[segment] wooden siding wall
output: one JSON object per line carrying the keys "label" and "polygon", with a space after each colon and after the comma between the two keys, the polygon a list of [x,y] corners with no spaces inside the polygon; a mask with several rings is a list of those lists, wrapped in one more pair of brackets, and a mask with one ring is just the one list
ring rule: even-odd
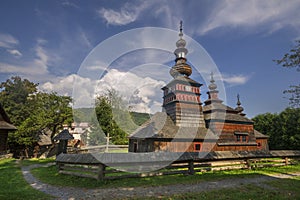
{"label": "wooden siding wall", "polygon": [[268,139],[264,138],[265,139],[256,139],[256,143],[258,144],[259,142],[261,145],[261,146],[256,148],[259,150],[269,150],[268,143]]}
{"label": "wooden siding wall", "polygon": [[230,123],[224,122],[226,123],[220,122],[211,122],[209,125],[211,126],[207,128],[210,128],[214,130],[218,130],[218,131],[222,130],[222,132],[229,133],[240,132],[244,132],[253,133],[254,131],[253,125],[251,124],[242,124]]}
{"label": "wooden siding wall", "polygon": [[4,130],[0,130],[0,152],[3,152],[7,150],[7,145],[8,131]]}

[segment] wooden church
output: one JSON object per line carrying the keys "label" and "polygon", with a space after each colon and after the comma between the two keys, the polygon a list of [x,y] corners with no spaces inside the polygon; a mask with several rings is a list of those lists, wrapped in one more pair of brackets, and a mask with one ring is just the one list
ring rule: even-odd
{"label": "wooden church", "polygon": [[183,38],[182,27],[181,23],[179,39],[176,43],[177,48],[174,53],[176,55],[175,64],[170,70],[170,74],[173,78],[167,85],[162,88],[163,92],[163,110],[153,115],[150,120],[145,123],[137,130],[129,136],[129,152],[155,152],[159,151],[176,152],[198,152],[221,151],[268,151],[268,136],[262,134],[254,129],[254,122],[246,117],[244,113],[238,95],[237,107],[234,109],[228,106],[224,105],[218,96],[218,91],[212,74],[208,93],[208,98],[203,105],[200,99],[200,87],[203,85],[189,77],[192,73],[192,68],[187,62],[186,56],[189,51],[185,48],[186,42]]}

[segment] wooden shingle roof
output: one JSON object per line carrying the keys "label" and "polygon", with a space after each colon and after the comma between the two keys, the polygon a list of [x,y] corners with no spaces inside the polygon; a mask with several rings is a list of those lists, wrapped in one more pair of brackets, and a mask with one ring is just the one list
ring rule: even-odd
{"label": "wooden shingle roof", "polygon": [[0,102],[0,129],[3,130],[15,130],[17,129],[11,122],[9,118],[1,104]]}
{"label": "wooden shingle roof", "polygon": [[190,138],[199,139],[216,139],[213,132],[209,129],[208,129],[201,127],[182,127],[176,126],[172,120],[166,113],[162,112],[158,112],[153,115],[152,118],[145,123],[133,133],[128,137],[131,138],[136,138],[134,139],[143,138],[161,138],[184,139],[192,139]]}

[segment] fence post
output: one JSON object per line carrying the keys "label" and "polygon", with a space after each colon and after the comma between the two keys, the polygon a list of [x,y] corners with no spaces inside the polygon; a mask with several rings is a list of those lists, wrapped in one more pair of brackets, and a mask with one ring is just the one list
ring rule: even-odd
{"label": "fence post", "polygon": [[194,161],[192,160],[191,159],[188,163],[189,167],[188,168],[188,174],[193,175],[195,174],[194,167]]}
{"label": "fence post", "polygon": [[59,171],[63,169],[61,168],[65,165],[63,163],[57,162],[56,161],[56,166],[58,170]]}
{"label": "fence post", "polygon": [[285,157],[285,165],[288,165],[289,164],[289,160],[288,157]]}
{"label": "fence post", "polygon": [[103,180],[105,175],[104,171],[105,171],[106,166],[105,165],[101,163],[100,165],[99,163],[99,168],[97,180]]}
{"label": "fence post", "polygon": [[249,169],[251,169],[251,160],[250,159],[246,159],[246,167]]}

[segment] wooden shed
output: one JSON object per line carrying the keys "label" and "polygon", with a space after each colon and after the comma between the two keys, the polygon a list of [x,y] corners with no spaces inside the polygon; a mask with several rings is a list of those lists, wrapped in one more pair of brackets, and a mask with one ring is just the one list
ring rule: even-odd
{"label": "wooden shed", "polygon": [[8,149],[7,143],[8,133],[17,129],[11,122],[9,118],[1,104],[0,102],[0,154],[4,154],[7,153],[7,147]]}

